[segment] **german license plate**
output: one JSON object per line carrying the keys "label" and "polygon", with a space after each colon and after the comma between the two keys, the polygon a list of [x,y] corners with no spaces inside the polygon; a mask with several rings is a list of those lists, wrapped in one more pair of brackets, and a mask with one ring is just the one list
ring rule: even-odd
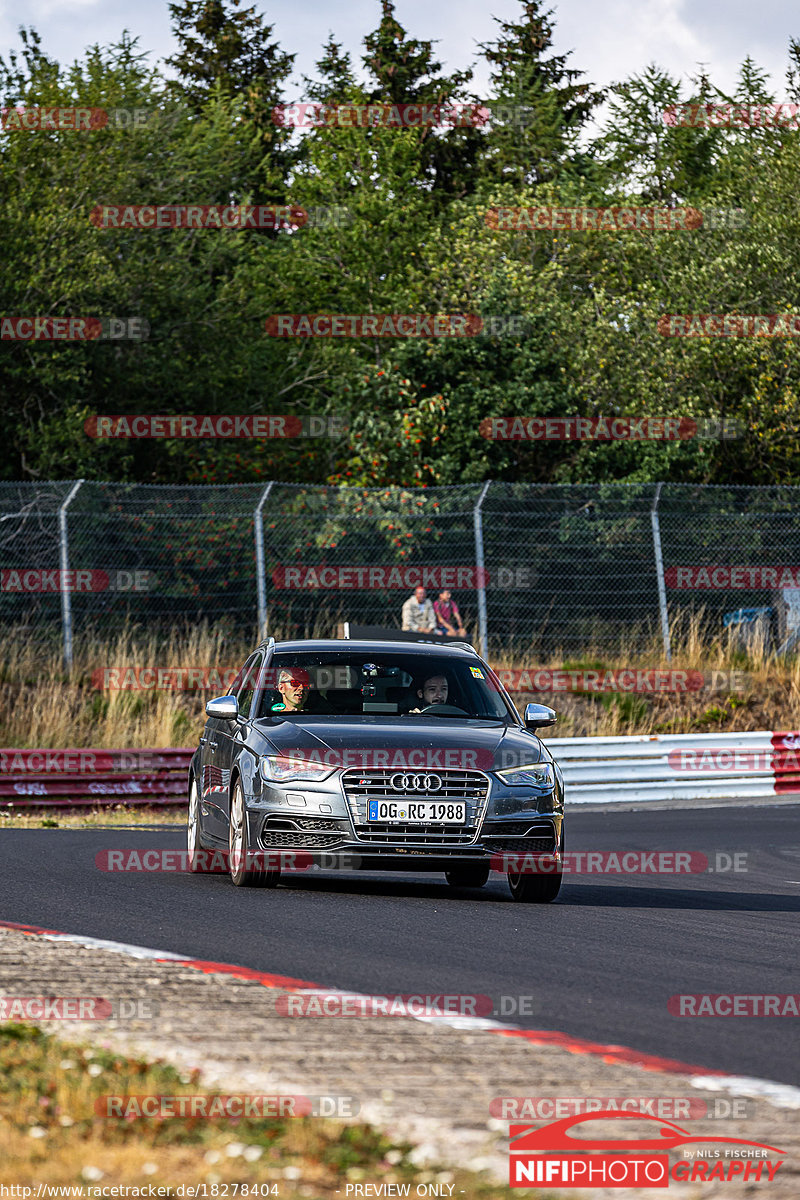
{"label": "german license plate", "polygon": [[397,801],[369,800],[367,806],[368,821],[382,822],[466,824],[466,802],[422,800],[401,800]]}

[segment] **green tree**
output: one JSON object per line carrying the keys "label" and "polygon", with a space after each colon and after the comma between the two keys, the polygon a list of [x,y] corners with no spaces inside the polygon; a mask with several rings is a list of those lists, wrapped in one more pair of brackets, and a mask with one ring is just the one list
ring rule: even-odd
{"label": "green tree", "polygon": [[323,55],[316,63],[319,79],[314,80],[304,75],[305,95],[309,101],[319,103],[324,105],[348,100],[358,92],[357,83],[353,72],[350,53],[343,50],[341,44],[335,40],[333,33],[329,33],[328,39],[323,48]]}
{"label": "green tree", "polygon": [[[370,102],[440,106],[444,128],[422,126],[417,132],[421,145],[421,179],[443,207],[449,198],[462,196],[473,191],[480,173],[479,162],[484,140],[482,125],[473,123],[473,110],[477,110],[466,89],[472,78],[472,69],[444,74],[442,63],[435,57],[433,41],[410,37],[396,17],[393,0],[381,0],[382,14],[378,27],[364,38],[365,55],[361,58],[368,73],[367,98]],[[450,112],[458,113],[459,117],[446,115]]]}
{"label": "green tree", "polygon": [[[605,95],[585,82],[580,82],[583,72],[568,66],[569,55],[548,54],[553,44],[553,10],[542,11],[540,0],[521,0],[522,19],[513,22],[494,18],[500,30],[495,40],[479,46],[490,67],[494,102],[498,110],[486,151],[485,170],[495,180],[509,179],[521,186],[554,179],[569,171],[582,177],[592,174],[592,158],[578,147],[578,136]],[[511,110],[511,115],[503,116],[504,110]]]}
{"label": "green tree", "polygon": [[241,151],[245,168],[244,193],[250,191],[257,202],[282,201],[283,181],[293,159],[289,146],[290,132],[274,119],[273,111],[282,98],[283,85],[291,72],[295,55],[284,52],[272,36],[274,27],[266,24],[254,6],[240,10],[241,0],[207,0],[179,0],[169,5],[178,52],[165,61],[178,73],[178,80],[171,85],[173,93],[199,115],[213,96],[242,99],[239,111]]}

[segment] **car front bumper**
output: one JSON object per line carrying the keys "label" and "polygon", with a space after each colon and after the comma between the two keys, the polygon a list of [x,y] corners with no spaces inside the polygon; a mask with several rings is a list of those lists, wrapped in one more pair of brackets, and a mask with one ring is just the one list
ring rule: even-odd
{"label": "car front bumper", "polygon": [[442,864],[457,862],[492,862],[509,855],[553,855],[560,844],[564,807],[558,793],[507,787],[485,774],[485,791],[470,801],[467,826],[403,824],[395,829],[388,825],[370,826],[363,821],[363,810],[342,787],[340,772],[324,781],[280,785],[261,783],[256,795],[248,798],[249,845],[279,855],[304,852],[303,861],[315,861],[329,869],[442,869]]}

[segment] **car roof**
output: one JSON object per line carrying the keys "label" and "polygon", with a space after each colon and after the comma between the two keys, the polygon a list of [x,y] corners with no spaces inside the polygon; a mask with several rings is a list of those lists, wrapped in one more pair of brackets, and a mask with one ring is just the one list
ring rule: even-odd
{"label": "car roof", "polygon": [[[274,652],[299,652],[306,651],[315,652],[352,651],[358,654],[366,653],[379,654],[383,653],[406,652],[412,655],[430,655],[431,651],[451,657],[475,660],[477,652],[473,649],[444,643],[440,646],[435,643],[363,639],[300,639],[288,641],[275,642]],[[268,643],[265,641],[260,645],[265,647]]]}

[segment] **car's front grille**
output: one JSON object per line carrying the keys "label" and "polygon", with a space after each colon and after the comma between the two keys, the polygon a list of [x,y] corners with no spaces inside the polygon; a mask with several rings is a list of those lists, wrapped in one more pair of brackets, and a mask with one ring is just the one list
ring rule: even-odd
{"label": "car's front grille", "polygon": [[498,837],[484,837],[482,840],[485,844],[487,850],[524,854],[529,853],[553,853],[555,849],[555,842],[553,836],[537,838],[521,837],[502,838]]}
{"label": "car's front grille", "polygon": [[259,840],[263,848],[285,848],[326,849],[350,840],[349,830],[346,826],[346,821],[333,819],[302,817],[293,815],[284,817],[272,816],[267,818],[261,832]]}
{"label": "car's front grille", "polygon": [[291,815],[293,817],[281,818],[268,818],[265,824],[267,828],[295,828],[313,830],[340,830],[347,825],[340,820],[325,818],[309,818]]}
{"label": "car's front grille", "polygon": [[[403,792],[392,787],[391,781],[394,776],[405,773],[394,770],[372,768],[347,770],[342,777],[344,793],[349,805],[357,838],[374,844],[463,845],[475,841],[486,810],[489,782],[487,775],[475,770],[446,768],[404,772],[413,775],[435,775],[441,783],[435,790]],[[465,801],[466,819],[464,825],[367,822],[367,800],[404,800]]]}
{"label": "car's front grille", "polygon": [[317,833],[301,830],[289,831],[264,829],[261,834],[259,839],[264,849],[278,848],[310,849],[324,849],[339,845],[347,839],[342,833]]}
{"label": "car's front grille", "polygon": [[521,820],[500,820],[486,821],[482,833],[483,838],[498,836],[518,835],[534,837],[539,836],[553,836],[553,826],[550,822],[534,821],[529,818]]}

